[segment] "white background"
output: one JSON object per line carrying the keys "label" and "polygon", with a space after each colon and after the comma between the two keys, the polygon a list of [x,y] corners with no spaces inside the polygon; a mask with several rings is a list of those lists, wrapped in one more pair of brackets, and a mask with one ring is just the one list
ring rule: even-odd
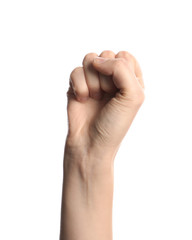
{"label": "white background", "polygon": [[20,1],[1,0],[0,5],[0,166],[0,239],[5,240],[17,239],[22,240],[48,240],[59,239],[60,207],[62,180],[62,170],[63,152],[67,127],[66,105],[67,101],[66,94],[70,72],[77,66],[81,66],[83,58],[88,52],[95,52],[99,54],[104,50],[111,50],[116,53],[122,50],[128,51],[136,57],[142,68],[145,84],[145,101],[123,141],[115,160],[115,179],[113,221],[114,240],[163,240],[192,240],[192,154],[191,150],[192,132],[192,116],[191,112],[192,96],[192,76],[191,72],[192,58],[192,44],[191,25],[192,19],[190,1],[149,0],[119,1],[70,1],[46,0]]}

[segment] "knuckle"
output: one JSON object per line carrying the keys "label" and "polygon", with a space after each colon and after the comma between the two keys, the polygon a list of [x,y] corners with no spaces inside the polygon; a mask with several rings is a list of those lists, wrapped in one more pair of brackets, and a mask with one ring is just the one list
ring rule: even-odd
{"label": "knuckle", "polygon": [[101,52],[100,56],[104,57],[108,57],[113,56],[115,55],[113,51],[109,50],[105,50]]}
{"label": "knuckle", "polygon": [[135,57],[130,53],[126,51],[120,51],[117,55],[117,57],[125,59],[126,63],[131,65],[133,68],[135,64]]}
{"label": "knuckle", "polygon": [[117,55],[120,57],[128,59],[132,59],[133,56],[131,56],[133,55],[126,51],[119,51]]}
{"label": "knuckle", "polygon": [[133,99],[132,103],[133,101],[134,105],[140,106],[141,105],[142,105],[145,99],[145,94],[143,90],[139,90],[135,92],[134,93],[132,100]]}
{"label": "knuckle", "polygon": [[93,59],[94,58],[98,56],[97,54],[92,52],[93,53],[90,53],[86,54],[84,58],[83,57],[83,61],[82,64],[85,65],[89,64]]}

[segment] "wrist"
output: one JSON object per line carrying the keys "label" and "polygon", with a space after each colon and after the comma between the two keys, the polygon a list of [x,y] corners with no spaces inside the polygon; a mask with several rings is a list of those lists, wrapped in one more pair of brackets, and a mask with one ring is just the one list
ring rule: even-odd
{"label": "wrist", "polygon": [[78,143],[81,141],[74,141],[76,140],[71,141],[71,139],[67,138],[66,140],[64,158],[64,167],[66,171],[73,170],[74,170],[78,171],[81,176],[82,177],[86,175],[86,177],[95,177],[96,175],[100,176],[102,175],[113,174],[114,161],[117,151],[118,150],[110,149],[104,151],[101,147],[97,146],[92,147],[88,144]]}
{"label": "wrist", "polygon": [[97,143],[92,140],[90,140],[88,136],[86,136],[83,134],[76,134],[75,136],[68,133],[65,144],[65,152],[69,153],[73,158],[77,160],[79,156],[83,158],[88,157],[86,158],[95,159],[103,159],[103,162],[106,158],[106,161],[111,161],[113,162],[120,145],[115,145],[112,147],[107,146],[107,144],[103,143]]}

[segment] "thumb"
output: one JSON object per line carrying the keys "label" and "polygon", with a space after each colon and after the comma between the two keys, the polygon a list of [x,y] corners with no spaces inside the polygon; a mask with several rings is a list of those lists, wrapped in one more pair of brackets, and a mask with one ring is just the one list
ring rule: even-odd
{"label": "thumb", "polygon": [[130,91],[138,89],[139,85],[138,81],[133,70],[126,59],[122,58],[109,58],[95,57],[93,61],[93,67],[99,72],[105,75],[112,75],[113,83],[114,81],[115,86],[123,92],[126,93],[130,92]]}

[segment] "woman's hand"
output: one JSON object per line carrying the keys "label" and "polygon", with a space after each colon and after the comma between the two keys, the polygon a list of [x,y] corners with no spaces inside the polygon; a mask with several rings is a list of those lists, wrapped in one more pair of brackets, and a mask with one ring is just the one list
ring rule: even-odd
{"label": "woman's hand", "polygon": [[104,154],[109,152],[115,154],[122,140],[129,128],[136,114],[144,100],[144,86],[142,72],[138,63],[134,56],[126,51],[121,51],[117,54],[111,51],[104,51],[99,55],[100,59],[97,59],[98,55],[95,53],[90,53],[85,56],[83,60],[83,66],[75,68],[70,75],[70,86],[67,93],[68,99],[68,104],[67,108],[68,116],[68,126],[67,145],[83,151],[92,151],[96,153]]}

